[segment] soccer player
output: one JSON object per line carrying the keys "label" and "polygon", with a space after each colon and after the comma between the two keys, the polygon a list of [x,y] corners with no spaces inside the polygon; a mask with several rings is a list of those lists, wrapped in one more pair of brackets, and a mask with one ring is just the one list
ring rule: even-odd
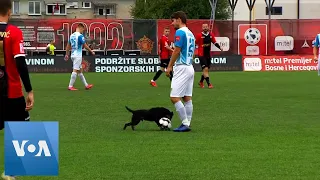
{"label": "soccer player", "polygon": [[83,47],[89,51],[92,55],[96,54],[91,50],[87,44],[83,35],[84,30],[85,28],[83,24],[79,24],[77,28],[76,27],[76,32],[71,35],[68,42],[66,49],[66,54],[65,58],[66,62],[69,58],[69,55],[68,55],[71,48],[71,59],[73,63],[73,70],[69,84],[68,90],[74,91],[79,90],[73,87],[77,77],[77,74],[85,86],[85,89],[90,89],[94,86],[92,84],[88,84],[83,74],[82,63],[82,51]]}
{"label": "soccer player", "polygon": [[[154,77],[150,82],[150,83],[153,87],[157,87],[156,81],[161,75],[165,70],[166,67],[167,69],[170,59],[170,55],[173,51],[173,50],[169,45],[169,41],[168,37],[170,33],[170,29],[167,27],[166,27],[162,36],[160,39],[159,45],[160,53],[160,65],[161,69],[156,73]],[[172,80],[172,76],[170,76],[170,81]]]}
{"label": "soccer player", "polygon": [[204,87],[203,81],[206,80],[208,87],[209,88],[213,88],[213,86],[210,82],[209,75],[209,71],[211,63],[211,53],[210,55],[211,47],[211,43],[214,43],[215,46],[222,51],[222,50],[220,46],[217,42],[213,33],[209,32],[209,27],[206,23],[202,25],[202,29],[203,31],[196,36],[196,43],[198,46],[198,54],[203,73],[200,80],[199,84],[201,88],[205,88]]}
{"label": "soccer player", "polygon": [[[25,53],[23,45],[23,38],[22,31],[16,27],[8,24],[9,19],[11,14],[12,4],[11,0],[0,0],[0,121],[0,130],[4,129],[4,121],[29,121],[30,119],[28,111],[29,111],[33,108],[34,100],[34,96],[25,59]],[[21,80],[27,93],[26,102],[23,94]],[[14,177],[6,175],[4,173],[0,176],[5,179],[14,179]]]}
{"label": "soccer player", "polygon": [[[181,11],[176,11],[178,12],[173,13],[171,17],[173,25],[176,30],[175,37],[174,36],[175,41],[174,43],[175,47],[173,52],[166,73],[168,77],[173,69],[173,76],[171,84],[171,90],[170,97],[171,101],[174,105],[182,123],[178,128],[174,129],[175,132],[186,132],[191,130],[190,125],[192,117],[193,109],[192,98],[194,78],[194,69],[192,64],[193,62],[195,47],[195,38],[192,32],[186,27],[187,17],[185,13]],[[180,101],[182,97],[184,104]]]}
{"label": "soccer player", "polygon": [[318,34],[315,39],[314,42],[313,47],[314,45],[313,49],[314,59],[315,62],[318,62],[318,76],[320,76],[320,61],[319,63],[320,54],[319,50],[320,44],[320,34]]}

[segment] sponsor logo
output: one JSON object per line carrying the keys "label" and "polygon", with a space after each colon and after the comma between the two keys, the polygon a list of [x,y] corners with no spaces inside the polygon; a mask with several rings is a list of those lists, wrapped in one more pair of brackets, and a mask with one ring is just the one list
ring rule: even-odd
{"label": "sponsor logo", "polygon": [[246,55],[259,55],[259,46],[247,46],[246,49]]}
{"label": "sponsor logo", "polygon": [[4,144],[5,148],[5,170],[6,174],[11,174],[23,176],[57,176],[59,167],[58,168],[59,152],[59,137],[58,122],[5,122],[5,140]]}
{"label": "sponsor logo", "polygon": [[[214,64],[227,64],[227,58],[225,57],[213,57],[215,58],[211,58],[211,63]],[[195,64],[200,64],[200,59],[199,58],[195,58],[194,61]]]}
{"label": "sponsor logo", "polygon": [[31,42],[23,42],[23,45],[26,47],[31,47]]}
{"label": "sponsor logo", "polygon": [[29,65],[52,65],[52,67],[55,63],[55,61],[52,57],[51,59],[47,58],[39,58],[37,59],[26,59],[26,64]]}
{"label": "sponsor logo", "polygon": [[160,69],[159,64],[159,58],[153,57],[106,57],[104,58],[95,58],[95,72],[155,72],[159,70]]}
{"label": "sponsor logo", "polygon": [[3,38],[9,38],[10,36],[10,31],[6,32],[1,32],[0,30],[0,37]]}
{"label": "sponsor logo", "polygon": [[20,53],[24,54],[25,53],[24,48],[24,44],[22,43],[24,42],[20,43]]}
{"label": "sponsor logo", "polygon": [[243,63],[244,67],[244,71],[261,71],[262,69],[262,63],[260,58],[245,58]]}
{"label": "sponsor logo", "polygon": [[238,27],[238,54],[253,55],[263,55],[267,54],[267,25],[265,24],[240,24]]}
{"label": "sponsor logo", "polygon": [[277,36],[275,39],[275,51],[289,51],[293,50],[294,46],[294,41],[293,37],[289,36]]}
{"label": "sponsor logo", "polygon": [[[310,48],[310,46],[307,42],[307,40],[305,40],[303,46],[302,44],[302,48]],[[313,40],[312,43],[313,45]]]}
{"label": "sponsor logo", "polygon": [[154,42],[150,39],[145,36],[142,38],[138,40],[140,41],[136,42],[136,43],[138,47],[141,51],[142,53],[146,53],[151,54],[153,47]]}
{"label": "sponsor logo", "polygon": [[4,74],[4,70],[3,72],[0,68],[0,78],[3,78]]}
{"label": "sponsor logo", "polygon": [[[230,39],[227,37],[216,37],[216,40],[217,42],[223,50],[224,51],[229,51],[230,47]],[[212,43],[211,47],[211,51],[220,51],[220,49],[219,49],[214,45]]]}
{"label": "sponsor logo", "polygon": [[245,71],[256,71],[260,69],[260,71],[314,71],[318,70],[317,62],[313,61],[312,56],[264,56],[252,57],[248,56],[243,58],[243,66]]}
{"label": "sponsor logo", "polygon": [[83,58],[82,63],[82,69],[86,72],[88,72],[90,68],[90,63],[86,60]]}
{"label": "sponsor logo", "polygon": [[4,73],[5,74],[3,70],[0,69],[0,78],[4,77]]}

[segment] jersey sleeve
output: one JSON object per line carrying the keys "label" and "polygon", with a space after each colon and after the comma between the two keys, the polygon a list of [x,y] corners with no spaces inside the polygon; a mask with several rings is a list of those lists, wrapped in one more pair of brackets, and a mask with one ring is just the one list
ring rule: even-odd
{"label": "jersey sleeve", "polygon": [[21,30],[17,28],[18,29],[13,29],[11,32],[10,37],[12,37],[12,44],[11,42],[12,47],[12,51],[14,58],[22,56],[26,56],[24,49],[23,39],[23,35]]}
{"label": "jersey sleeve", "polygon": [[212,43],[217,43],[214,33],[209,34],[211,35],[212,39],[211,38]]}
{"label": "jersey sleeve", "polygon": [[83,35],[80,35],[79,37],[79,41],[81,44],[82,45],[86,43],[85,39]]}
{"label": "jersey sleeve", "polygon": [[162,35],[160,42],[160,46],[162,49],[165,45],[165,39]]}
{"label": "jersey sleeve", "polygon": [[174,42],[175,47],[179,47],[181,48],[183,46],[184,42],[185,37],[184,39],[185,33],[181,30],[177,30],[175,34],[175,44]]}
{"label": "jersey sleeve", "polygon": [[315,47],[319,47],[320,42],[319,37],[319,35],[317,35],[314,41],[314,45]]}

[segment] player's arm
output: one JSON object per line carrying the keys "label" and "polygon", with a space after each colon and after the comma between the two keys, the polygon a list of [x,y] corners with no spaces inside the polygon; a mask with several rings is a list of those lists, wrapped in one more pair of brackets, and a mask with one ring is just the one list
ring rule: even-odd
{"label": "player's arm", "polygon": [[318,61],[319,51],[319,47],[320,41],[318,35],[317,35],[315,39],[315,41],[313,49],[314,60],[317,61]]}
{"label": "player's arm", "polygon": [[70,40],[69,40],[66,47],[66,54],[64,60],[67,61],[68,61],[69,57],[69,53],[71,49],[71,45]]}
{"label": "player's arm", "polygon": [[20,29],[16,29],[12,35],[14,34],[15,35],[10,37],[12,37],[12,44],[11,42],[12,48],[11,46],[12,51],[12,55],[14,58],[16,62],[16,67],[19,74],[22,82],[27,93],[28,93],[26,99],[26,110],[28,111],[32,109],[33,108],[34,100],[34,96],[33,92],[29,75],[28,68],[26,62],[25,56],[26,56],[24,49],[23,42],[23,37],[22,33]]}
{"label": "player's arm", "polygon": [[170,51],[174,51],[174,49],[169,46],[167,42],[165,42],[165,48],[169,50]]}
{"label": "player's arm", "polygon": [[69,55],[69,53],[71,49],[71,45],[69,40],[66,47],[66,55],[70,56]]}
{"label": "player's arm", "polygon": [[180,55],[181,49],[181,48],[183,44],[184,39],[183,38],[184,32],[180,30],[178,30],[176,31],[175,40],[175,47],[170,60],[168,67],[172,68],[174,64],[177,60]]}
{"label": "player's arm", "polygon": [[222,51],[222,49],[218,42],[217,42],[215,37],[213,33],[211,33],[212,38],[211,41],[216,47]]}
{"label": "player's arm", "polygon": [[29,75],[28,69],[25,56],[26,56],[24,49],[23,42],[23,36],[21,30],[17,29],[18,30],[14,31],[14,35],[10,37],[12,37],[12,48],[13,56],[16,62],[16,66],[25,89],[28,93],[32,91],[32,88]]}
{"label": "player's arm", "polygon": [[88,45],[85,40],[84,36],[82,35],[78,37],[80,38],[80,40],[83,45],[83,47],[93,55],[95,54],[92,50]]}
{"label": "player's arm", "polygon": [[84,43],[84,45],[83,45],[86,50],[90,52],[90,53],[94,55],[95,54],[91,48],[90,50],[90,47],[86,44],[88,43]]}
{"label": "player's arm", "polygon": [[180,55],[181,49],[181,47],[175,46],[175,47],[171,56],[171,57],[168,67],[171,67],[172,68],[174,64]]}
{"label": "player's arm", "polygon": [[32,87],[29,75],[28,68],[26,62],[25,56],[16,56],[15,58],[17,69],[20,75],[20,77],[24,86],[26,92],[28,92],[28,93],[32,91]]}

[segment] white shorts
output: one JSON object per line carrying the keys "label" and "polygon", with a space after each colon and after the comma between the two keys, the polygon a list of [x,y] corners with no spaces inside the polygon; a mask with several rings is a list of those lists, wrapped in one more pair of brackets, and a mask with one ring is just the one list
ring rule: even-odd
{"label": "white shorts", "polygon": [[173,67],[173,76],[171,84],[171,90],[170,97],[179,97],[192,96],[193,90],[194,76],[195,72],[193,66],[181,65],[177,65]]}
{"label": "white shorts", "polygon": [[71,57],[71,59],[73,63],[73,69],[78,70],[80,70],[82,67],[82,57]]}

